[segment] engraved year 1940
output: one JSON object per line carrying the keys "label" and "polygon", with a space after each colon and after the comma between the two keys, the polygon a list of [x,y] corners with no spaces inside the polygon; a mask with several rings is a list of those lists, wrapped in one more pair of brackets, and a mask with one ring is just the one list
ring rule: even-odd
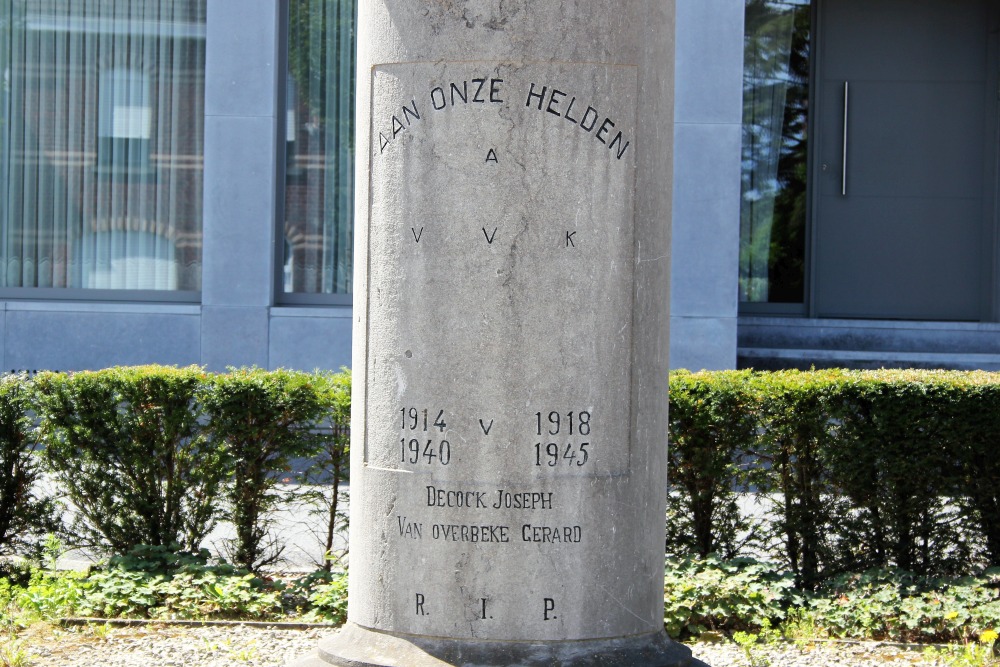
{"label": "engraved year 1940", "polygon": [[[570,411],[566,412],[552,411],[546,413],[540,411],[535,413],[536,436],[544,436],[559,437],[558,441],[540,441],[535,443],[535,466],[543,466],[553,468],[561,465],[579,467],[586,465],[589,460],[589,437],[591,433],[591,413],[587,411]],[[588,437],[588,441],[581,441],[583,437]],[[572,437],[570,443],[565,440]]]}

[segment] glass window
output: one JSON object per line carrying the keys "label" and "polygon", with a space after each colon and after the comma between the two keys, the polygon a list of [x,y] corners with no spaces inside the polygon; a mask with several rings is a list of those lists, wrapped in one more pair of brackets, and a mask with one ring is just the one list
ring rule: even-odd
{"label": "glass window", "polygon": [[203,120],[204,116],[205,0],[0,0],[0,69],[3,73],[0,115],[0,288],[42,287],[129,290],[200,290],[201,273]]}
{"label": "glass window", "polygon": [[745,18],[744,97],[742,155],[741,226],[739,292],[741,302],[770,303],[804,303],[807,202],[807,145],[810,39],[810,0],[747,0]]}
{"label": "glass window", "polygon": [[289,0],[288,5],[287,68],[285,99],[285,164],[282,292],[286,294],[339,295],[349,301],[353,279],[354,116],[356,0]]}

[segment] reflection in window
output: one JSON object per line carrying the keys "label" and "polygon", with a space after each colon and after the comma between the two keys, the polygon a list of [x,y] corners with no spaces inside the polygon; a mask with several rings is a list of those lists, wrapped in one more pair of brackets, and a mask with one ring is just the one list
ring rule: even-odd
{"label": "reflection in window", "polygon": [[804,302],[808,94],[810,38],[810,0],[747,0],[745,18],[740,267],[739,287],[741,302],[800,303]]}
{"label": "reflection in window", "polygon": [[0,111],[0,287],[54,287],[163,290],[200,290],[205,28],[205,0],[0,0],[0,70],[4,71]]}
{"label": "reflection in window", "polygon": [[351,294],[353,278],[354,106],[356,0],[289,0],[285,134],[286,144],[285,215],[283,232],[285,240],[283,289],[285,293],[324,294]]}
{"label": "reflection in window", "polygon": [[108,170],[116,168],[146,169],[149,162],[149,141],[151,132],[152,112],[150,104],[150,81],[147,72],[137,69],[110,68],[101,73],[99,91],[98,128],[98,164]]}

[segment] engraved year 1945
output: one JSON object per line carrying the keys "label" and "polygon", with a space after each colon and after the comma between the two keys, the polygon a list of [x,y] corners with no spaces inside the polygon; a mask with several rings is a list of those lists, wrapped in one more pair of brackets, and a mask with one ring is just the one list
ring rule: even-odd
{"label": "engraved year 1945", "polygon": [[404,437],[400,438],[401,448],[401,462],[413,464],[421,463],[447,465],[451,462],[451,449],[450,442],[446,439],[437,440],[412,437],[417,432],[428,432],[437,427],[439,432],[443,433],[447,426],[443,409],[434,409],[411,407],[404,407],[400,409],[401,417],[400,426]]}
{"label": "engraved year 1945", "polygon": [[[571,411],[563,413],[557,411],[541,412],[535,412],[536,435],[541,436],[560,436],[560,441],[535,442],[535,466],[556,467],[560,465],[582,467],[588,463],[590,442],[577,440],[577,437],[588,437],[591,433],[591,413],[587,411]],[[567,443],[565,437],[575,438]]]}

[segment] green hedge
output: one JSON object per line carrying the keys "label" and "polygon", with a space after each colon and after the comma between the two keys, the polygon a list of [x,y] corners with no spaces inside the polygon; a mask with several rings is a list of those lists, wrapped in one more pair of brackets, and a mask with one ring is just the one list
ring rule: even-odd
{"label": "green hedge", "polygon": [[681,373],[670,377],[668,471],[674,493],[669,494],[667,506],[667,540],[678,554],[696,553],[701,554],[718,553],[729,559],[737,554],[742,545],[737,542],[737,536],[751,528],[739,511],[737,490],[751,484],[754,468],[749,463],[753,453],[747,448],[754,440],[756,424],[753,416],[758,402],[750,390],[747,372],[728,371],[709,374]]}
{"label": "green hedge", "polygon": [[[236,564],[255,571],[281,555],[269,527],[279,498],[278,481],[288,479],[293,458],[330,468],[318,475],[328,482],[346,477],[347,425],[335,422],[345,418],[344,402],[349,405],[349,374],[305,373],[282,370],[235,369],[223,374],[210,374],[197,367],[117,367],[94,372],[7,375],[0,380],[0,465],[5,473],[0,482],[0,550],[31,540],[36,547],[42,535],[55,529],[52,498],[36,498],[40,473],[45,469],[55,486],[55,496],[70,501],[73,521],[60,532],[68,544],[121,555],[141,545],[195,552],[219,519],[233,522],[237,537],[227,546]],[[338,518],[335,504],[328,523]]]}
{"label": "green hedge", "polygon": [[11,374],[0,378],[0,555],[15,553],[35,554],[39,551],[42,537],[47,533],[57,530],[59,525],[53,499],[40,493],[38,482],[42,471],[37,436],[33,427],[33,406],[30,382],[25,375]]}
{"label": "green hedge", "polygon": [[78,512],[73,529],[77,542],[90,546],[104,546],[119,554],[141,544],[160,546],[176,544],[184,550],[196,550],[215,524],[217,503],[226,474],[221,443],[207,439],[201,431],[198,394],[205,375],[199,368],[132,367],[70,374],[41,372],[34,381],[46,465]]}
{"label": "green hedge", "polygon": [[[898,567],[923,575],[963,574],[1000,561],[1000,375],[984,372],[823,370],[807,372],[674,372],[670,376],[668,554],[680,557],[718,553],[727,559],[745,554],[776,559],[795,574],[797,585],[812,588],[841,573],[880,567]],[[240,369],[225,374],[156,366],[67,374],[11,375],[0,381],[0,463],[6,472],[0,491],[0,550],[52,529],[51,502],[33,495],[41,459],[57,482],[56,495],[70,499],[80,512],[67,541],[92,544],[119,555],[142,543],[194,550],[216,521],[227,518],[239,527],[230,553],[240,565],[255,570],[276,555],[268,524],[279,496],[277,483],[292,460],[302,457],[318,462],[309,479],[336,481],[347,477],[350,375]],[[341,511],[336,490],[318,497],[332,527]]]}
{"label": "green hedge", "polygon": [[788,565],[801,585],[811,586],[838,573],[878,567],[898,567],[921,574],[957,574],[1000,562],[1000,374],[983,372],[826,370],[806,372],[676,372],[671,375],[670,427],[673,504],[692,507],[689,517],[696,519],[695,507],[715,507],[725,511],[722,519],[694,524],[697,543],[668,538],[668,550],[678,555],[720,552],[733,557],[740,549],[719,549],[719,545],[739,545],[740,535],[746,536],[751,512],[735,509],[736,493],[762,507],[769,520],[752,538],[751,545]]}
{"label": "green hedge", "polygon": [[253,571],[278,562],[284,547],[271,532],[271,517],[281,499],[275,492],[280,473],[289,471],[293,459],[318,457],[324,450],[318,427],[326,415],[334,410],[335,404],[329,384],[323,376],[280,370],[238,369],[226,374],[214,376],[205,387],[202,401],[207,419],[206,429],[211,441],[223,447],[231,482],[226,489],[230,518],[237,535],[227,546],[228,555],[234,563]]}

